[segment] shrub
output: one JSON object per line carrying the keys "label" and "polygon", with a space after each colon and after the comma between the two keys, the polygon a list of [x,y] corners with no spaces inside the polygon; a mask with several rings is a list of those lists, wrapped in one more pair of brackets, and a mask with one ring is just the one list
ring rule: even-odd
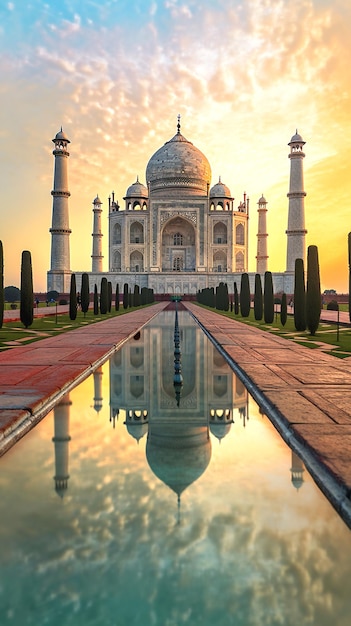
{"label": "shrub", "polygon": [[274,319],[274,300],[273,287],[272,274],[270,271],[266,271],[264,277],[264,319],[265,323],[269,324],[273,323]]}
{"label": "shrub", "polygon": [[10,303],[20,301],[20,289],[14,286],[8,286],[4,288],[4,295],[5,301]]}
{"label": "shrub", "polygon": [[287,298],[285,293],[282,294],[281,304],[280,315],[280,319],[282,326],[285,326],[287,319]]}
{"label": "shrub", "polygon": [[106,314],[108,310],[108,284],[107,279],[106,277],[102,277],[101,282],[100,303],[100,310],[101,314]]}
{"label": "shrub", "polygon": [[67,305],[68,303],[67,299],[62,298],[62,299],[59,300],[59,305]]}
{"label": "shrub", "polygon": [[76,282],[76,278],[74,272],[71,276],[70,289],[69,313],[70,320],[74,321],[76,319],[77,315],[77,301]]}
{"label": "shrub", "polygon": [[239,296],[236,282],[234,282],[234,314],[237,315],[239,314]]}
{"label": "shrub", "polygon": [[84,314],[84,318],[85,317],[88,310],[89,310],[90,298],[89,282],[89,278],[87,273],[83,273],[82,275],[81,288],[81,309]]}
{"label": "shrub", "polygon": [[255,278],[255,282],[254,305],[254,316],[256,321],[262,320],[263,314],[263,299],[261,278],[260,274],[256,273]]}
{"label": "shrub", "polygon": [[128,284],[126,283],[124,283],[123,294],[123,308],[126,309],[128,308],[129,300],[128,288]]}
{"label": "shrub", "polygon": [[94,315],[98,315],[99,311],[99,300],[97,286],[95,283],[94,288]]}
{"label": "shrub", "polygon": [[339,306],[337,301],[335,300],[331,300],[327,305],[327,310],[339,311]]}
{"label": "shrub", "polygon": [[21,274],[21,289],[20,312],[20,320],[27,329],[33,322],[33,301],[34,297],[33,290],[32,264],[31,257],[31,253],[28,251],[22,251]]}
{"label": "shrub", "polygon": [[306,327],[306,306],[305,289],[304,266],[303,259],[295,259],[294,293],[294,322],[296,330],[300,332],[305,331]]}
{"label": "shrub", "polygon": [[307,257],[307,277],[306,300],[306,323],[311,335],[314,336],[318,328],[319,324],[321,309],[321,300],[320,279],[318,255],[318,248],[314,245],[308,246]]}
{"label": "shrub", "polygon": [[251,302],[250,299],[250,292],[249,277],[247,273],[243,273],[241,276],[240,300],[240,309],[242,317],[248,317],[250,313]]}

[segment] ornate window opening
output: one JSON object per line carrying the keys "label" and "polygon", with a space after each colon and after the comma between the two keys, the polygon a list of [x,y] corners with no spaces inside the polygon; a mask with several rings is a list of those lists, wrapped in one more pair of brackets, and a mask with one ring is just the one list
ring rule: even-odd
{"label": "ornate window opening", "polygon": [[137,222],[133,222],[130,227],[130,243],[144,243],[144,231],[143,226],[141,223]]}
{"label": "ornate window opening", "polygon": [[121,225],[118,223],[116,223],[113,228],[113,244],[118,245],[116,244],[121,244]]}
{"label": "ornate window opening", "polygon": [[236,261],[236,271],[242,272],[243,270],[244,272],[244,255],[242,252],[238,252],[236,255],[235,259]]}
{"label": "ornate window opening", "polygon": [[183,244],[183,236],[180,232],[176,232],[173,236],[173,245],[176,246],[182,246]]}
{"label": "ornate window opening", "polygon": [[173,261],[173,271],[182,271],[183,269],[183,258],[179,257],[175,257]]}
{"label": "ornate window opening", "polygon": [[113,264],[112,271],[121,271],[121,255],[118,251],[114,253],[113,260]]}
{"label": "ornate window opening", "polygon": [[217,223],[219,224],[215,224],[213,231],[213,243],[216,244],[227,244],[227,227],[222,223]]}
{"label": "ornate window opening", "polygon": [[213,261],[213,268],[215,272],[226,272],[227,270],[227,262],[226,255],[222,252],[218,252],[214,254]]}
{"label": "ornate window opening", "polygon": [[245,243],[245,233],[243,224],[238,224],[236,228],[236,244],[240,245],[244,245]]}
{"label": "ornate window opening", "polygon": [[130,267],[131,271],[136,272],[144,271],[144,261],[142,253],[138,251],[134,251],[130,256]]}

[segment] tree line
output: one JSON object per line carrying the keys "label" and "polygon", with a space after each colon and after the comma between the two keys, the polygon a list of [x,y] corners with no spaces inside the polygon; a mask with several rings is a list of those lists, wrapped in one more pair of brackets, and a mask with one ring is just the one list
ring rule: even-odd
{"label": "tree line", "polygon": [[[13,287],[4,288],[4,258],[2,241],[0,239],[0,328],[2,328],[4,319],[5,291],[12,290],[14,295],[20,299],[20,320],[26,329],[32,325],[34,317],[34,299],[33,282],[32,261],[30,251],[26,250],[22,252],[21,260],[20,289]],[[74,272],[71,276],[69,303],[69,316],[71,320],[76,320],[78,309],[80,307],[85,317],[90,305],[89,278],[87,273],[82,274],[81,287],[79,294],[76,288],[76,278]],[[139,288],[135,283],[133,291],[126,282],[123,287],[123,297],[122,302],[123,308],[136,307],[154,302],[154,290],[146,287]],[[111,282],[104,277],[101,279],[100,294],[96,284],[94,285],[93,304],[94,315],[111,313],[113,297]],[[119,286],[117,283],[114,296],[114,305],[115,311],[119,311],[120,303]],[[52,291],[47,294],[55,294],[59,296],[57,292]]]}
{"label": "tree line", "polygon": [[[304,263],[302,259],[296,259],[295,266],[293,303],[294,307],[294,323],[297,331],[304,331],[307,327],[311,335],[315,335],[319,325],[321,309],[321,297],[318,252],[317,246],[310,245],[307,252],[307,280],[305,285],[305,276]],[[250,316],[252,297],[250,292],[249,273],[242,273],[239,292],[237,282],[234,282],[233,300],[230,301],[227,283],[221,281],[216,288],[205,288],[197,292],[197,300],[201,303],[218,310],[233,311],[235,316],[240,314],[245,318]],[[260,273],[255,275],[255,281],[253,299],[253,305],[254,317],[257,322],[263,320],[267,324],[272,324],[274,320],[275,295],[274,297],[272,274],[269,270],[264,273],[264,280],[263,287]],[[287,293],[282,293],[280,303],[280,320],[283,327],[287,320]],[[350,254],[350,268],[351,266],[351,251]]]}

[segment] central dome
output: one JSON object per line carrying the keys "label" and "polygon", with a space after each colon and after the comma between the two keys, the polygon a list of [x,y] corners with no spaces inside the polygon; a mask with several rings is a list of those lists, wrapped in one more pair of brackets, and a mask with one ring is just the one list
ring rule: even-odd
{"label": "central dome", "polygon": [[162,146],[151,158],[148,163],[146,170],[146,180],[151,193],[157,192],[160,196],[162,192],[174,194],[181,192],[191,195],[207,195],[211,179],[211,167],[205,155],[190,142],[178,131],[176,135]]}

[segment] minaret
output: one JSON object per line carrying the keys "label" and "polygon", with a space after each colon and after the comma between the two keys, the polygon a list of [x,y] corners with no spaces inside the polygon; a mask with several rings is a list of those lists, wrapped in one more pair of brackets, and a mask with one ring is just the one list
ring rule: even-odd
{"label": "minaret", "polygon": [[305,143],[300,135],[296,132],[289,143],[290,149],[290,184],[288,196],[289,200],[287,238],[287,257],[286,272],[295,272],[295,260],[301,257],[305,263],[305,236],[307,232],[305,228],[304,201],[306,194],[304,190],[303,171],[303,160],[305,156],[303,149]]}
{"label": "minaret", "polygon": [[101,273],[103,269],[102,266],[103,257],[102,252],[102,237],[103,235],[101,229],[101,215],[102,211],[101,207],[102,203],[97,195],[93,202],[93,231],[92,235],[93,239],[92,252],[92,273]]}
{"label": "minaret", "polygon": [[69,442],[71,438],[69,434],[69,427],[70,407],[72,403],[69,398],[69,394],[66,394],[59,403],[54,407],[54,436],[52,440],[55,446],[55,474],[54,478],[55,482],[55,487],[57,494],[63,497],[65,489],[67,489],[69,476],[68,470],[69,460]]}
{"label": "minaret", "polygon": [[291,481],[294,487],[298,490],[302,485],[304,481],[303,477],[304,467],[302,462],[298,455],[293,451],[292,452],[291,475]]}
{"label": "minaret", "polygon": [[52,140],[55,146],[53,153],[55,158],[54,175],[54,188],[51,194],[53,198],[52,221],[52,226],[50,230],[52,236],[51,245],[51,268],[48,273],[47,280],[48,291],[52,290],[56,290],[60,293],[68,293],[70,289],[70,279],[71,275],[70,266],[70,258],[69,237],[71,233],[69,226],[69,220],[68,201],[70,194],[68,190],[68,160],[69,154],[67,147],[70,142],[66,135],[61,129]]}
{"label": "minaret", "polygon": [[102,367],[98,367],[93,373],[94,387],[94,397],[93,399],[94,403],[93,407],[98,414],[102,408],[103,404],[102,389],[102,375],[103,377]]}
{"label": "minaret", "polygon": [[264,274],[267,270],[267,262],[268,258],[267,251],[267,236],[268,238],[266,218],[267,208],[266,209],[267,202],[263,195],[262,195],[258,202],[258,224],[257,245],[256,268],[256,273],[260,274]]}

